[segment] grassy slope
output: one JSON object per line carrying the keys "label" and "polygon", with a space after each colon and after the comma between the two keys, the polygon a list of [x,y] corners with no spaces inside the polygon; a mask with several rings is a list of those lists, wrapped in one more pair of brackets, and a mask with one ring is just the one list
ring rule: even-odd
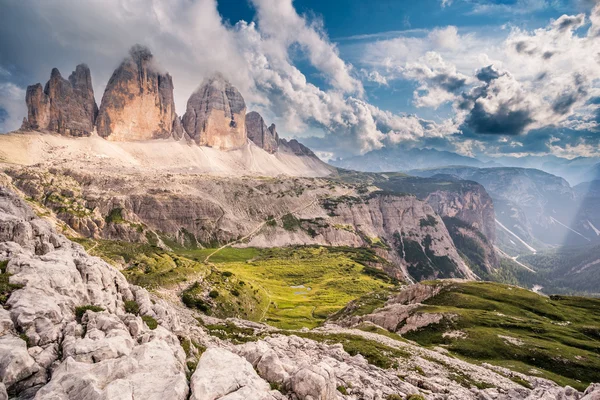
{"label": "grassy slope", "polygon": [[[591,382],[600,380],[600,300],[576,297],[559,297],[547,298],[519,288],[499,284],[478,282],[457,284],[428,301],[418,312],[454,314],[454,318],[441,324],[432,325],[415,332],[408,333],[404,336],[426,346],[444,345],[456,355],[472,361],[486,362],[507,367],[528,374],[534,374],[551,379],[562,385],[570,385],[582,390]],[[458,330],[467,334],[466,338],[443,337],[444,332]],[[510,341],[499,336],[514,338]]]}
{"label": "grassy slope", "polygon": [[[350,301],[366,293],[383,288],[392,287],[390,283],[383,281],[365,273],[365,267],[356,261],[355,254],[338,249],[329,249],[322,247],[292,247],[294,248],[256,249],[227,249],[210,258],[220,270],[229,271],[239,278],[256,285],[269,294],[270,304],[264,315],[264,321],[279,328],[290,329],[305,327],[311,328],[320,324],[331,314],[339,310]],[[207,250],[185,251],[188,256],[200,258],[207,254]]]}
{"label": "grassy slope", "polygon": [[130,282],[151,289],[188,287],[183,293],[188,293],[192,300],[197,300],[201,312],[208,306],[210,314],[221,317],[237,317],[266,322],[279,328],[292,329],[317,326],[352,300],[375,290],[381,290],[393,287],[394,282],[380,271],[366,265],[382,261],[372,251],[364,249],[314,247],[297,247],[266,249],[244,248],[226,248],[210,257],[211,265],[203,264],[204,259],[215,249],[176,249],[172,252],[165,252],[154,246],[121,242],[78,240],[94,255],[100,256],[112,263],[124,266],[123,273]]}

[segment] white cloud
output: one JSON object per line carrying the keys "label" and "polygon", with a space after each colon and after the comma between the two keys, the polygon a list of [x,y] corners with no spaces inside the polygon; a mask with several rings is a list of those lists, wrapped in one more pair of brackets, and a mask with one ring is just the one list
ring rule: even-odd
{"label": "white cloud", "polygon": [[6,82],[4,83],[0,83],[0,132],[9,132],[18,129],[21,125],[23,116],[27,113],[24,100],[25,98],[25,90],[11,83]]}

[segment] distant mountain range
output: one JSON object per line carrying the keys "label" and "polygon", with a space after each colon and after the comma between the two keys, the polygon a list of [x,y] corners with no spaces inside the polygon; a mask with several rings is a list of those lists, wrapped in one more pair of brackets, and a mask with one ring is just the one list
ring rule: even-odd
{"label": "distant mountain range", "polygon": [[344,159],[333,160],[329,163],[340,168],[370,172],[390,172],[395,171],[404,172],[413,169],[434,168],[452,165],[473,166],[475,167],[498,166],[502,165],[491,161],[486,163],[474,158],[447,151],[441,151],[434,149],[406,149],[398,147],[387,147],[381,149],[372,151],[360,156],[351,157]]}
{"label": "distant mountain range", "polygon": [[581,245],[600,242],[600,217],[596,211],[597,206],[600,202],[600,181],[579,185],[573,188],[563,178],[535,169],[510,167],[494,168],[448,167],[444,168],[409,171],[414,175],[426,177],[449,175],[457,178],[475,181],[483,185],[493,199],[496,215],[498,244],[502,250],[512,255],[533,252],[552,246]]}
{"label": "distant mountain range", "polygon": [[551,155],[516,157],[507,156],[499,157],[482,157],[478,158],[465,156],[453,152],[424,148],[426,149],[395,147],[388,147],[372,151],[362,155],[341,159],[331,160],[329,163],[337,167],[367,172],[405,172],[415,169],[437,168],[451,166],[462,166],[483,168],[502,167],[535,168],[566,179],[572,186],[584,182],[600,179],[600,158],[593,158],[579,157],[571,160]]}

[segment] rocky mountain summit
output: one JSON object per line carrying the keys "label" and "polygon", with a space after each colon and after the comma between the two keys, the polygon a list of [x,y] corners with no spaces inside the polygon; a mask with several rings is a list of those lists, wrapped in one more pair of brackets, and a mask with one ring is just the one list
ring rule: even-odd
{"label": "rocky mountain summit", "polygon": [[217,73],[205,80],[189,98],[185,114],[180,118],[176,115],[173,93],[174,88],[172,78],[167,72],[162,72],[150,50],[142,45],[135,45],[130,50],[129,54],[113,73],[106,87],[99,110],[95,103],[89,68],[83,64],[78,66],[68,80],[63,79],[57,69],[53,69],[50,81],[42,91],[41,83],[28,87],[26,99],[29,117],[23,121],[21,131],[48,131],[67,136],[90,136],[93,132],[110,141],[123,142],[162,139],[171,139],[222,150],[240,150],[251,142],[271,155],[280,151],[287,154],[317,158],[312,151],[295,140],[280,139],[274,123],[268,127],[258,112],[246,113],[246,104],[240,92],[221,74]]}
{"label": "rocky mountain summit", "polygon": [[186,112],[183,117],[183,126],[190,138],[198,144],[225,150],[239,148],[246,144],[247,137],[245,120],[246,108],[245,102],[238,90],[234,87],[220,74],[216,74],[204,82],[189,98]]}
{"label": "rocky mountain summit", "polygon": [[137,45],[130,50],[129,55],[114,72],[107,85],[103,96],[96,124],[98,134],[102,137],[116,141],[162,139],[173,137],[179,140],[183,135],[180,122],[176,114],[173,93],[173,84],[171,76],[167,73],[160,73],[155,63],[154,57],[148,48]]}
{"label": "rocky mountain summit", "polygon": [[27,87],[26,102],[28,110],[28,116],[24,121],[21,129],[28,130],[46,130],[68,136],[88,136],[93,132],[98,110],[94,97],[90,71],[86,64],[79,64],[71,74],[68,79],[64,79],[56,67],[52,70],[50,79],[43,89],[40,83]]}
{"label": "rocky mountain summit", "polygon": [[3,179],[0,191],[0,257],[2,288],[0,315],[0,398],[27,399],[188,399],[272,399],[283,400],[402,399],[418,395],[427,400],[476,399],[521,400],[563,399],[594,400],[599,395],[600,387],[592,385],[583,393],[569,387],[563,388],[548,380],[485,364],[476,365],[389,336],[331,325],[312,331],[284,331],[241,320],[224,321],[207,317],[200,318],[191,311],[128,283],[120,272],[99,258],[91,257],[81,247],[57,233],[48,221],[37,217],[28,205],[8,188],[9,183]]}
{"label": "rocky mountain summit", "polygon": [[253,111],[245,115],[245,119],[248,138],[258,146],[271,153],[273,153],[277,151],[279,144],[279,137],[274,123],[268,128],[262,117],[258,112]]}

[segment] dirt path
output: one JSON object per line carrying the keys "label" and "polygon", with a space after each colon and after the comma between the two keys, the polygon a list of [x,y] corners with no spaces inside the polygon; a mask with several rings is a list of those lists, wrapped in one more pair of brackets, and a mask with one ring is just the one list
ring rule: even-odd
{"label": "dirt path", "polygon": [[[238,243],[244,242],[245,240],[249,239],[260,231],[270,220],[264,221],[257,225],[250,233],[243,237],[234,241],[228,243],[218,248],[207,256],[204,261],[205,263],[209,263],[210,258],[214,255],[226,248]],[[297,208],[297,209],[286,212],[272,219],[275,221],[280,221],[285,215],[289,214],[293,215],[297,213],[305,210],[311,207],[318,202],[324,199],[332,197],[331,195],[323,197],[317,197],[307,204]],[[349,189],[338,197],[344,196],[349,194],[353,190]]]}
{"label": "dirt path", "polygon": [[[203,262],[212,267],[217,268],[215,264],[210,262],[211,257],[224,249],[238,243],[244,242],[245,240],[249,239],[260,231],[269,221],[264,221],[259,224],[248,234],[241,238],[226,244],[218,248],[207,256]],[[327,196],[323,197],[317,197],[308,203],[291,211],[282,214],[272,219],[275,221],[280,221],[283,216],[289,214],[293,215],[299,212],[304,211],[323,199],[329,198],[333,196]],[[272,298],[270,292],[257,282],[253,282],[260,287],[267,296],[268,300],[267,306],[264,310],[259,322],[264,320],[272,302]],[[351,189],[340,195],[341,196],[348,195],[351,191]]]}

